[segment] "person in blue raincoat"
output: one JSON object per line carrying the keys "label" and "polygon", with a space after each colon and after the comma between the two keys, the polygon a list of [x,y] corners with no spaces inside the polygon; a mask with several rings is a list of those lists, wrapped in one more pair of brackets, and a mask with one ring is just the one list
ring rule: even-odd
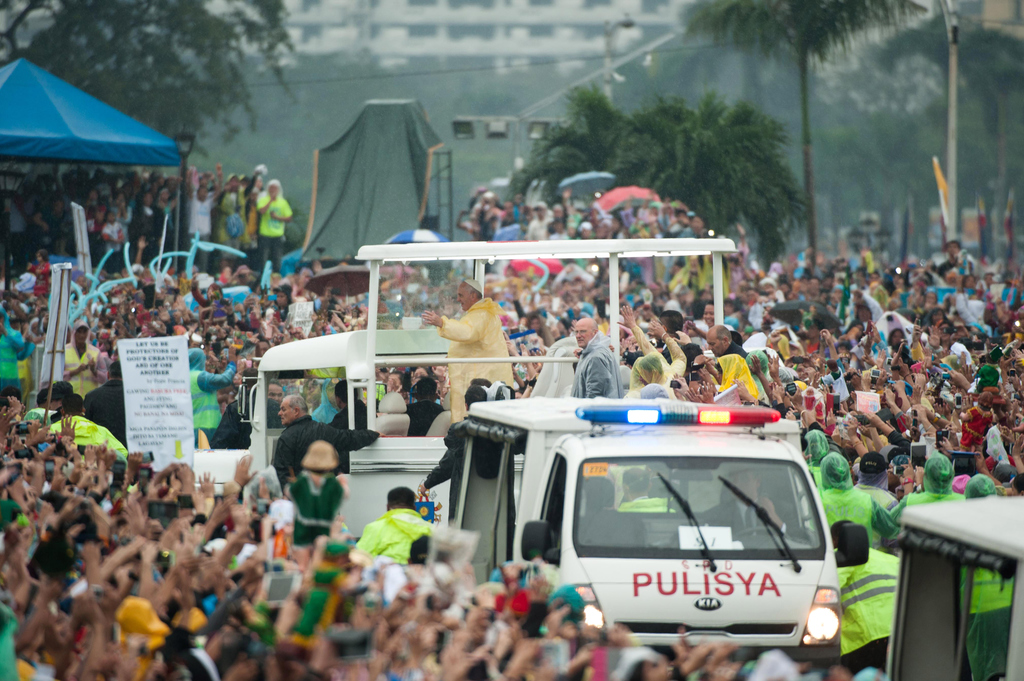
{"label": "person in blue raincoat", "polygon": [[198,446],[200,430],[204,431],[208,439],[212,437],[222,419],[217,397],[217,392],[232,385],[233,379],[236,372],[236,349],[229,345],[229,362],[224,372],[219,374],[212,373],[205,370],[206,356],[201,348],[191,348],[188,354],[190,369],[190,383],[193,408],[195,444]]}
{"label": "person in blue raincoat", "polygon": [[2,318],[2,329],[0,339],[0,389],[11,387],[21,388],[20,378],[18,366],[18,354],[25,349],[25,341],[22,335],[14,330],[11,326],[9,317],[5,309],[0,308],[0,318]]}

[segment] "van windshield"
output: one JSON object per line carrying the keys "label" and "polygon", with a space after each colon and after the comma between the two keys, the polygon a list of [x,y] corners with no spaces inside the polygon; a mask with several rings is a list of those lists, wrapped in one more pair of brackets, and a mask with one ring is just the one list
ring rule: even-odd
{"label": "van windshield", "polygon": [[824,539],[811,490],[801,469],[793,462],[703,457],[630,458],[589,459],[581,464],[577,494],[574,542],[578,556],[701,559],[697,534],[657,474],[664,476],[691,506],[713,555],[733,559],[770,559],[781,557],[772,537],[754,513],[719,480],[725,478],[764,507],[783,532],[798,559],[821,559],[824,554]]}

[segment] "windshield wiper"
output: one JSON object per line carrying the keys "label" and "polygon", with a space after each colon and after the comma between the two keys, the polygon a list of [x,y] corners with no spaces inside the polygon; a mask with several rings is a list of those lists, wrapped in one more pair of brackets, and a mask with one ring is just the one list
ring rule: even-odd
{"label": "windshield wiper", "polygon": [[700,542],[700,549],[703,556],[708,563],[711,572],[717,572],[717,567],[715,561],[709,549],[700,529],[698,522],[689,504],[662,474],[659,472],[656,474],[669,492],[674,497],[691,524],[696,529]]}
{"label": "windshield wiper", "polygon": [[[782,531],[770,517],[765,508],[749,497],[735,485],[723,477],[718,476],[722,483],[736,496],[748,506],[754,509],[757,517],[765,526],[769,535],[779,552],[791,560],[795,573],[800,573],[802,568],[795,555],[785,538]],[[771,530],[775,530],[782,545],[780,546]]]}

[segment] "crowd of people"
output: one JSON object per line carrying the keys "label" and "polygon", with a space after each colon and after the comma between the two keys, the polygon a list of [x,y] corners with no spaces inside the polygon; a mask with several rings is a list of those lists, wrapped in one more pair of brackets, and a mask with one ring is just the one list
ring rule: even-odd
{"label": "crowd of people", "polygon": [[[283,255],[285,227],[293,215],[279,180],[268,178],[267,166],[259,165],[250,173],[225,175],[219,162],[211,172],[190,168],[183,179],[158,172],[108,172],[103,169],[72,168],[58,177],[43,172],[27,179],[10,204],[11,255],[15,275],[27,271],[34,275],[50,256],[77,256],[72,204],[83,207],[87,239],[94,268],[108,251],[121,250],[127,242],[130,250],[130,262],[146,266],[159,254],[162,245],[167,252],[174,250],[175,223],[180,223],[177,247],[186,249],[195,234],[202,240],[238,249],[261,261],[273,260],[277,272]],[[107,269],[111,273],[120,270],[120,262],[115,259]],[[207,269],[206,253],[199,254],[201,269]]]}
{"label": "crowd of people", "polygon": [[[458,422],[472,405],[506,389],[509,397],[619,397],[761,404],[801,423],[806,453],[830,522],[858,522],[871,530],[874,554],[891,555],[905,506],[1024,492],[1020,292],[1008,268],[980,266],[953,240],[936,256],[907,266],[866,251],[842,260],[801,252],[761,267],[738,226],[739,251],[727,258],[724,323],[715,324],[709,257],[631,259],[620,301],[608,301],[603,261],[580,260],[553,274],[496,262],[481,283],[456,269],[396,266],[385,273],[378,323],[395,329],[424,324],[451,341],[452,356],[521,356],[487,374],[442,366],[381,369],[377,393],[349,398],[346,383],[330,378],[270,383],[267,415],[282,429],[270,469],[252,472],[246,458],[222,487],[181,464],[154,471],[145,454],[127,450],[119,339],[184,335],[189,341],[196,442],[218,448],[244,449],[250,444],[244,383],[268,348],[300,339],[366,328],[366,302],[309,286],[326,264],[314,262],[281,276],[279,238],[291,211],[272,181],[262,197],[262,173],[224,180],[220,169],[187,180],[200,218],[191,222],[200,234],[275,261],[272,285],[261,291],[250,266],[229,257],[199,263],[188,289],[138,268],[139,286],[117,286],[74,319],[65,352],[64,375],[39,386],[37,357],[48,325],[48,275],[37,260],[31,284],[4,292],[0,349],[0,426],[6,434],[0,499],[0,678],[271,679],[591,679],[600,667],[614,680],[800,678],[801,669],[770,654],[746,665],[734,660],[733,647],[681,637],[668,656],[638,645],[621,624],[599,630],[583,622],[580,597],[545,564],[511,564],[482,586],[436,558],[436,545],[465,541],[457,532],[423,522],[411,508],[417,492],[399,487],[379,503],[385,515],[355,536],[344,523],[349,451],[371,444],[379,434],[366,429],[365,401],[404,403],[410,416],[407,436],[425,436],[442,410]],[[77,170],[60,179],[36,178],[15,205],[25,220],[21,253],[67,252],[72,235],[65,213],[68,197],[82,198],[100,246],[109,232],[95,224],[118,224],[145,259],[177,194],[175,180],[157,174],[83,177]],[[507,224],[526,225],[523,237],[712,236],[690,208],[667,202],[605,216],[568,206],[503,204],[481,194],[466,227],[481,239]],[[867,633],[871,647],[828,673],[828,679],[880,678],[887,630]],[[562,382],[547,380],[534,356],[576,353],[580,361]],[[448,453],[424,484],[431,488],[458,474],[459,443],[447,436]],[[288,316],[293,303],[313,303],[315,316],[307,327]],[[564,644],[570,652],[565,665],[546,652]],[[240,285],[252,293],[230,300],[222,290]],[[620,312],[618,329],[609,325],[612,304]],[[107,278],[125,275],[116,259]]]}
{"label": "crowd of people", "polygon": [[531,203],[521,193],[503,202],[485,187],[479,187],[466,210],[459,217],[459,228],[480,241],[523,239],[532,241],[580,239],[631,238],[655,238],[659,237],[688,238],[714,236],[700,215],[683,202],[671,199],[634,201],[605,210],[595,201],[588,200],[594,195],[580,195],[569,188],[562,191],[560,201],[549,206],[545,200],[539,199]]}

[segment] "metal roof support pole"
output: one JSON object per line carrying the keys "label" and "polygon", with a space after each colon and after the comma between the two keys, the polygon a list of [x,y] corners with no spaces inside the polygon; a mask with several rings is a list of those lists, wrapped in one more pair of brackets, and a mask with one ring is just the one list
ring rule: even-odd
{"label": "metal roof support pole", "polygon": [[724,301],[723,270],[722,253],[718,252],[712,253],[713,265],[714,316],[716,325],[722,325],[724,322]]}
{"label": "metal roof support pole", "polygon": [[375,430],[376,410],[376,339],[378,316],[380,273],[380,260],[371,260],[370,265],[370,285],[367,309],[368,314],[367,325],[367,344],[368,364],[374,373],[367,391],[366,407],[367,411],[367,429]]}
{"label": "metal roof support pole", "polygon": [[608,312],[609,320],[609,334],[612,338],[615,356],[617,359],[621,357],[620,336],[618,328],[620,291],[619,290],[619,256],[615,253],[610,253],[608,270],[609,276],[609,299],[608,304],[609,308]]}
{"label": "metal roof support pole", "polygon": [[[473,278],[479,283],[482,292],[486,289],[484,287],[485,281],[485,260],[474,260]],[[481,296],[486,297],[485,294]]]}

